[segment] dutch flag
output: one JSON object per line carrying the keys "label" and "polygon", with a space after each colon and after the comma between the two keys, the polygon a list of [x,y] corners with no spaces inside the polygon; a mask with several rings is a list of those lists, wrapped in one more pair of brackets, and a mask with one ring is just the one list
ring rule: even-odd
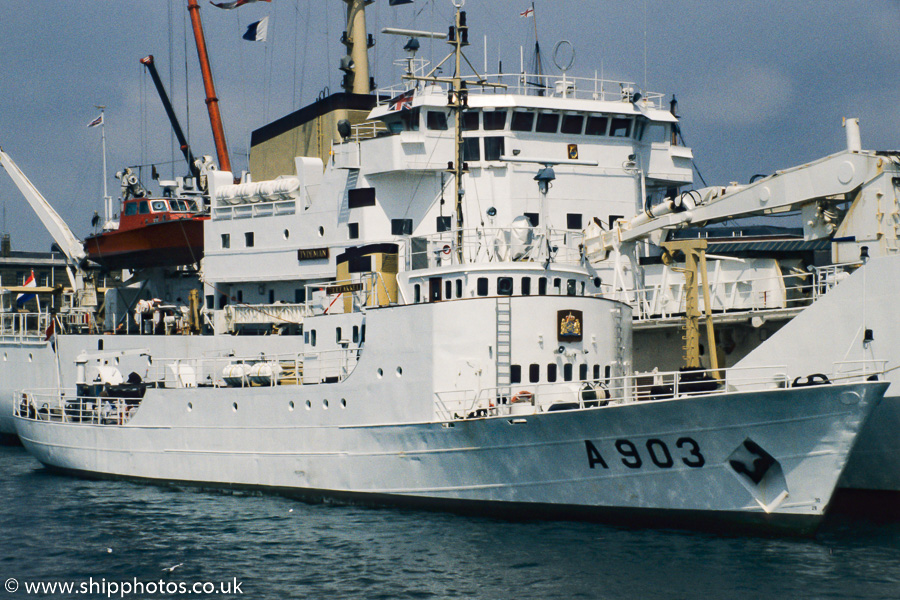
{"label": "dutch flag", "polygon": [[[16,300],[17,306],[23,306],[27,302],[36,297],[38,295],[35,293],[27,293],[23,292],[18,295]],[[23,287],[29,287],[33,288],[37,287],[36,282],[35,276],[32,269],[30,276],[26,280],[23,285]]]}

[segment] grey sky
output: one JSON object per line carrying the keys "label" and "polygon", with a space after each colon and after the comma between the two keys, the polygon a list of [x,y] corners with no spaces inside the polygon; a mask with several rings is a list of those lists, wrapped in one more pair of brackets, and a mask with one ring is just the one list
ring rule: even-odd
{"label": "grey sky", "polygon": [[[900,2],[896,0],[764,0],[723,2],[711,0],[536,0],[538,31],[547,70],[555,71],[550,54],[559,39],[573,42],[577,55],[572,74],[630,80],[653,91],[677,95],[684,136],[707,183],[745,182],[753,175],[790,167],[842,149],[844,142],[841,117],[860,117],[864,148],[900,149],[898,56],[900,52]],[[108,186],[114,198],[119,192],[113,173],[126,165],[157,164],[162,175],[184,172],[179,153],[172,151],[170,129],[153,86],[137,60],[152,53],[196,155],[214,154],[193,39],[184,35],[187,22],[186,0],[32,0],[24,3],[2,0],[3,18],[0,22],[0,143],[81,237],[89,233],[91,216],[102,209],[100,130],[85,125],[98,115],[97,104],[107,105]],[[246,169],[250,131],[313,101],[324,88],[339,92],[343,0],[275,0],[224,12],[201,0],[201,10],[233,163],[237,170]],[[486,34],[490,72],[502,59],[504,73],[518,70],[520,45],[533,46],[533,22],[517,15],[531,4],[526,0],[469,0],[470,59],[481,68]],[[369,31],[377,34],[371,68],[379,86],[397,83],[392,61],[402,57],[403,38],[377,35],[384,25],[445,31],[453,10],[449,0],[390,7],[387,0],[376,0],[367,10]],[[5,173],[0,173],[0,199],[15,249],[46,250],[52,241]],[[265,43],[250,43],[240,38],[248,23],[270,16],[270,40]],[[440,60],[447,46],[424,43],[419,56]],[[189,119],[186,115],[185,79],[189,81]]]}

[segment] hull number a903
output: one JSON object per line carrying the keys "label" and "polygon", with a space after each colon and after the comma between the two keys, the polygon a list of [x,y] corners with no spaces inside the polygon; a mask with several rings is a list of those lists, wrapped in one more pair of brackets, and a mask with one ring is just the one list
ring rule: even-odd
{"label": "hull number a903", "polygon": [[[642,447],[627,439],[618,439],[614,441],[614,446],[624,466],[631,469],[640,469],[649,463],[660,469],[672,468],[678,461],[690,468],[699,468],[704,466],[706,461],[700,450],[700,445],[691,437],[681,437],[675,443],[675,451],[671,451],[666,443],[662,439],[654,438],[648,439]],[[599,466],[605,469],[609,468],[608,464],[595,444],[589,440],[585,440],[585,445],[589,467],[593,469]]]}

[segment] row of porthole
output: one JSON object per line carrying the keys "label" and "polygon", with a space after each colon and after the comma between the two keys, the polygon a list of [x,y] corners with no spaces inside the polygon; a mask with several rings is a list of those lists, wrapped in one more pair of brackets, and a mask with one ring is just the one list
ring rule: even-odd
{"label": "row of porthole", "polygon": [[[384,371],[382,368],[378,368],[376,371],[377,378],[381,379],[384,375]],[[402,367],[398,366],[395,371],[395,374],[398,378],[402,376]]]}
{"label": "row of porthole", "polygon": [[[322,402],[322,408],[326,411],[329,407],[329,401],[325,398]],[[295,401],[290,401],[288,405],[288,411],[295,411]],[[340,407],[344,410],[347,406],[347,401],[343,397],[340,401]],[[308,411],[312,409],[312,404],[311,400],[306,400],[305,407]],[[193,410],[193,406],[192,402],[187,402],[187,411],[190,412]],[[232,406],[233,413],[238,411],[238,403],[234,402]]]}
{"label": "row of porthole", "polygon": [[[3,356],[3,360],[4,362],[8,361],[8,353],[4,352]],[[28,360],[29,362],[33,362],[33,354],[29,352],[28,356]]]}

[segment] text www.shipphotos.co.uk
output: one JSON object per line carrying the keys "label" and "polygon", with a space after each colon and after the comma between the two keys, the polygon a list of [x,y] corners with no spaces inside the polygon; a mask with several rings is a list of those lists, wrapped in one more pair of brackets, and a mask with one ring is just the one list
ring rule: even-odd
{"label": "text www.shipphotos.co.uk", "polygon": [[[141,581],[134,577],[131,581],[109,581],[104,578],[97,580],[92,577],[85,581],[23,581],[21,588],[26,594],[53,595],[59,594],[68,595],[99,595],[108,598],[123,598],[133,595],[157,595],[164,596],[171,595],[202,594],[210,595],[223,594],[243,594],[241,582],[234,578],[230,581],[212,582],[189,582],[160,580],[154,581]],[[19,582],[14,578],[8,578],[5,583],[5,591],[12,593],[19,591]]]}

